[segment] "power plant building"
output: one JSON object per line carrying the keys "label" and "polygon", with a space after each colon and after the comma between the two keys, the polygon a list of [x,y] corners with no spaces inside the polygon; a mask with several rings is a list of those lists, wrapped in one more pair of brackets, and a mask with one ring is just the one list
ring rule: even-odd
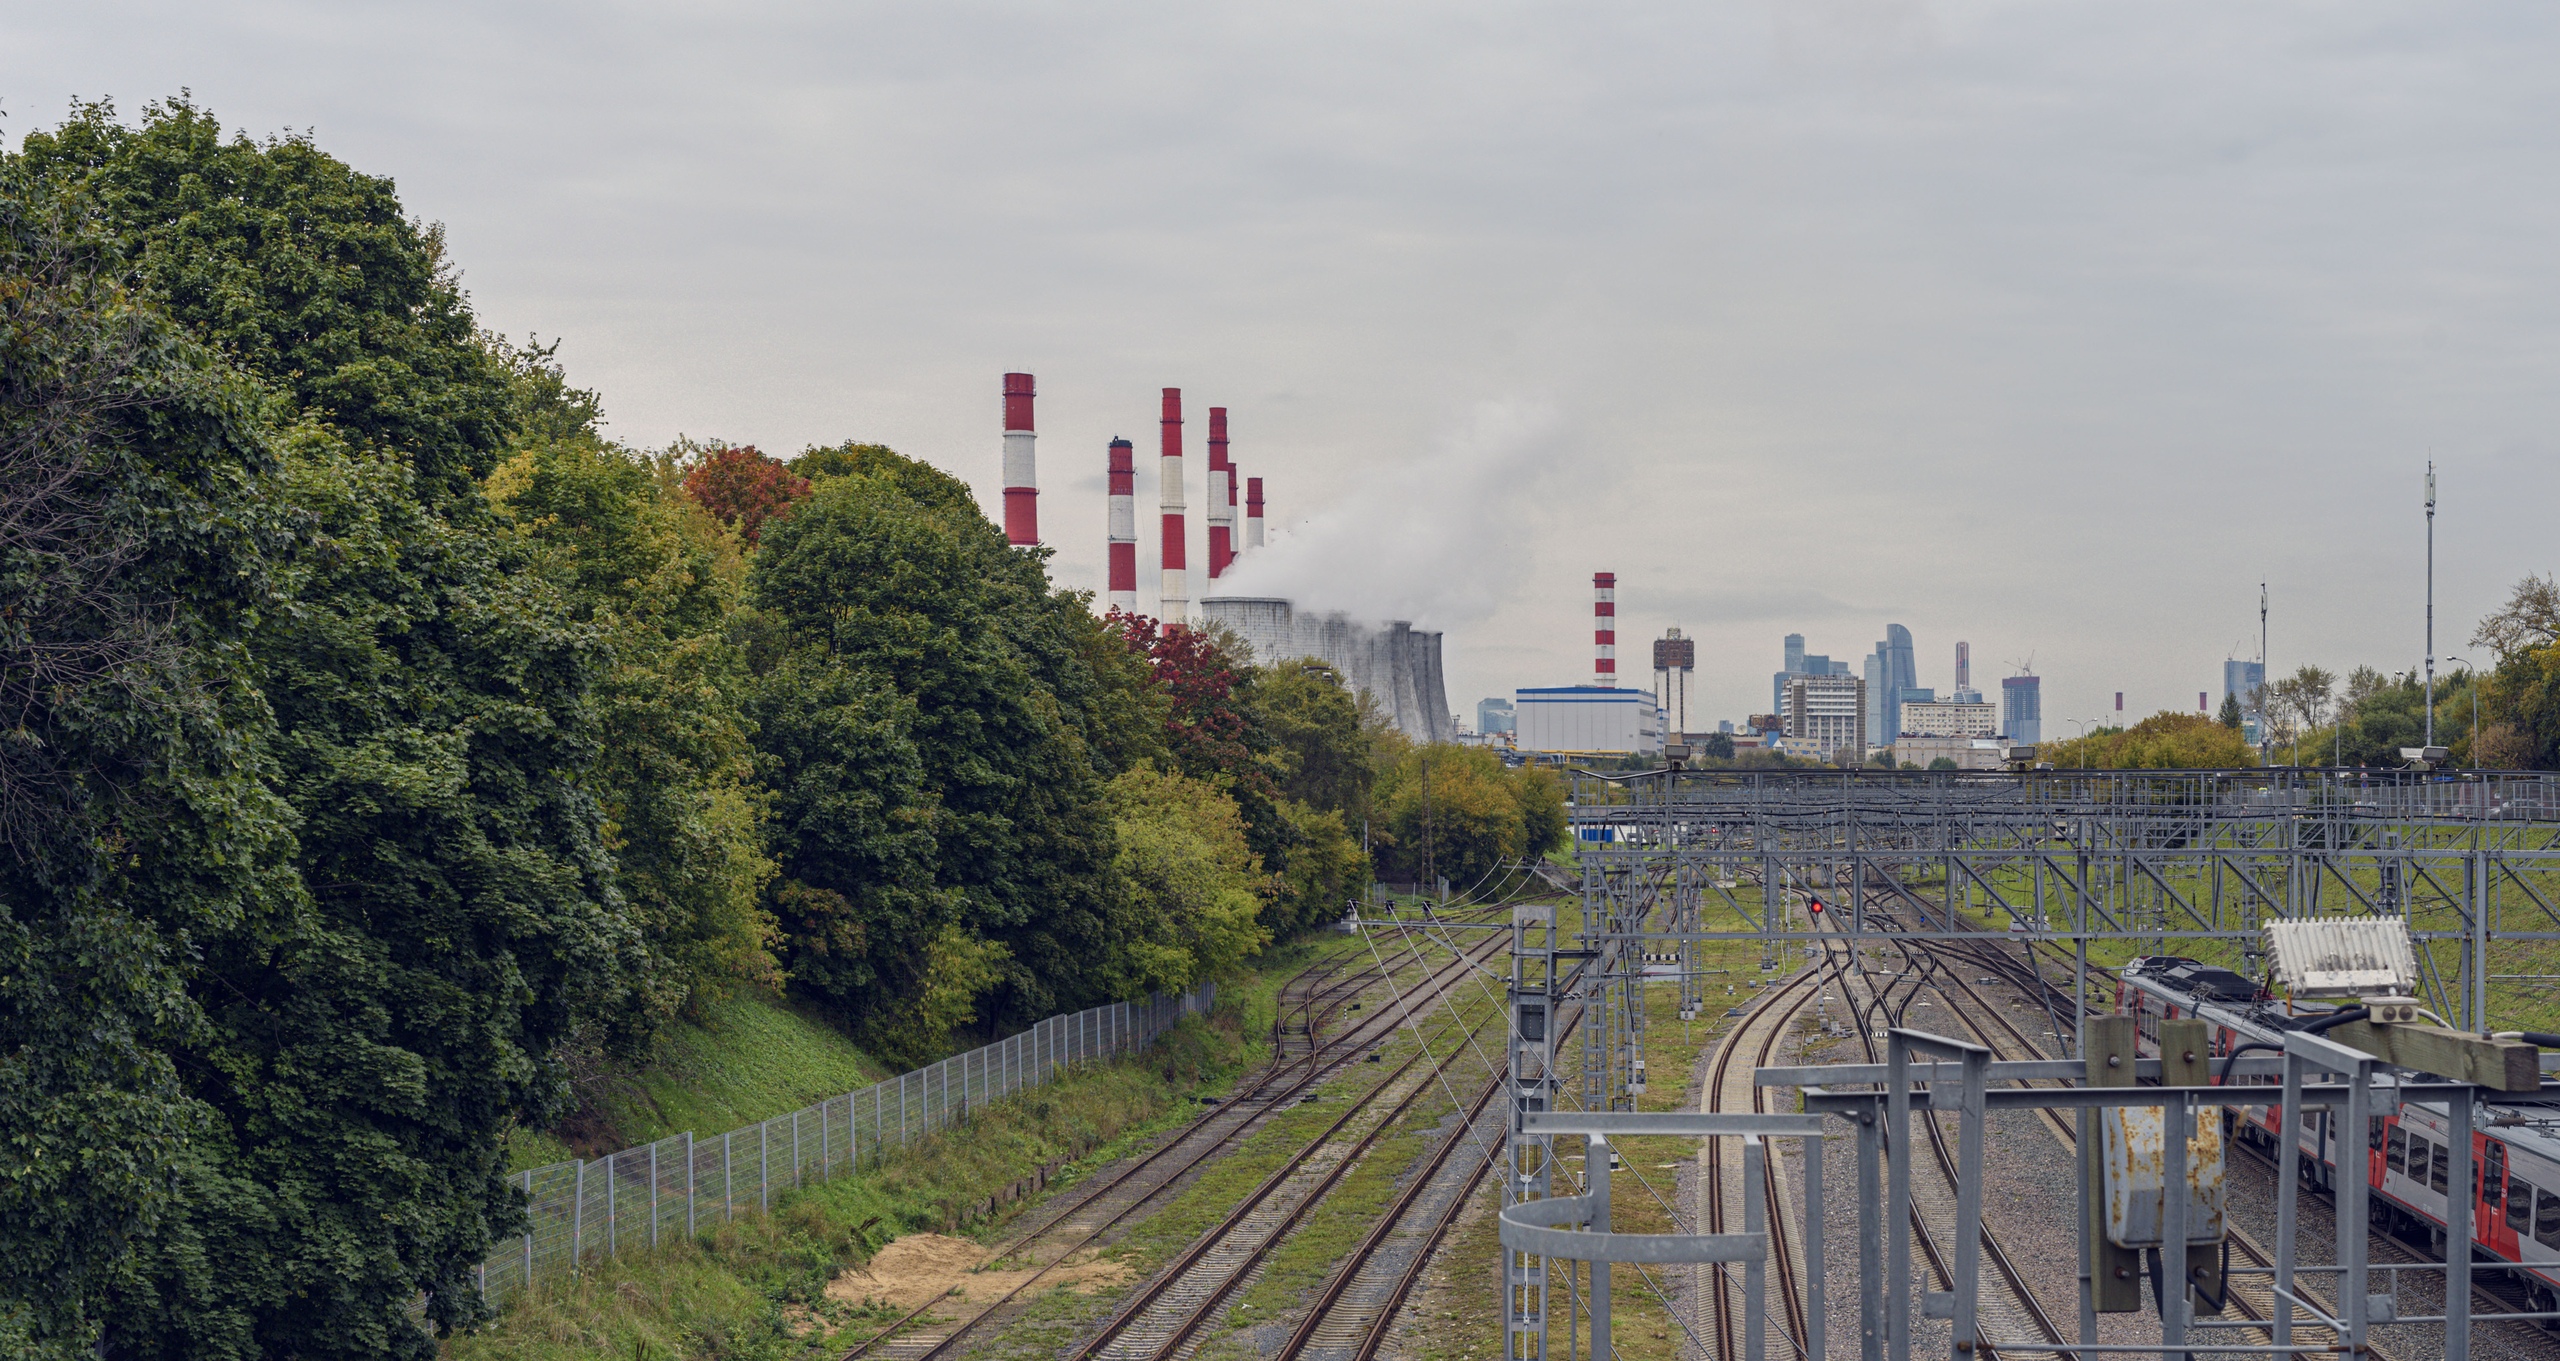
{"label": "power plant building", "polygon": [[1342,612],[1300,612],[1286,599],[1254,597],[1211,597],[1201,602],[1202,616],[1210,623],[1224,625],[1250,646],[1257,660],[1268,663],[1311,656],[1332,666],[1354,692],[1368,692],[1407,737],[1426,742],[1455,741],[1456,725],[1446,699],[1442,670],[1442,633],[1414,629],[1408,621],[1393,621],[1375,627],[1353,621]]}
{"label": "power plant building", "polygon": [[1516,747],[1520,751],[1559,755],[1618,755],[1659,753],[1664,743],[1659,699],[1648,691],[1590,686],[1522,688],[1515,691]]}

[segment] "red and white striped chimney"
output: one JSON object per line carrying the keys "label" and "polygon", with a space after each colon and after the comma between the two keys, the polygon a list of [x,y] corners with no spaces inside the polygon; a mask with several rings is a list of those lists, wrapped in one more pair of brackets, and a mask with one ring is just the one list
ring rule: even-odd
{"label": "red and white striped chimney", "polygon": [[1034,547],[1040,542],[1037,528],[1035,442],[1033,411],[1035,391],[1033,375],[1026,373],[1004,374],[1004,408],[1005,426],[1003,460],[1005,529],[1011,546]]}
{"label": "red and white striped chimney", "polygon": [[1182,438],[1181,389],[1164,388],[1162,398],[1160,469],[1160,505],[1162,521],[1160,617],[1166,624],[1188,620],[1190,600],[1187,566]]}
{"label": "red and white striped chimney", "polygon": [[1107,609],[1133,614],[1138,612],[1136,526],[1134,504],[1134,448],[1132,442],[1116,437],[1108,447]]}
{"label": "red and white striped chimney", "polygon": [[1245,546],[1248,550],[1260,550],[1265,546],[1263,480],[1260,476],[1247,479],[1246,531]]}
{"label": "red and white striped chimney", "polygon": [[1594,575],[1595,601],[1594,613],[1595,631],[1595,686],[1601,688],[1616,688],[1614,645],[1615,640],[1614,573],[1602,572]]}
{"label": "red and white striped chimney", "polygon": [[1206,517],[1207,529],[1208,577],[1213,582],[1222,576],[1232,557],[1233,542],[1232,481],[1233,468],[1228,459],[1227,408],[1212,406],[1209,410],[1207,505]]}

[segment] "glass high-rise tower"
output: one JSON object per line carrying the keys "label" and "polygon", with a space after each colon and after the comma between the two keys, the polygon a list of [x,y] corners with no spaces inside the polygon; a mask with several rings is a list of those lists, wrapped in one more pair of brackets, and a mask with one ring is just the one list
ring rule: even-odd
{"label": "glass high-rise tower", "polygon": [[2003,732],[2014,744],[2033,745],[2040,743],[2040,680],[2032,674],[2004,678],[2001,683]]}

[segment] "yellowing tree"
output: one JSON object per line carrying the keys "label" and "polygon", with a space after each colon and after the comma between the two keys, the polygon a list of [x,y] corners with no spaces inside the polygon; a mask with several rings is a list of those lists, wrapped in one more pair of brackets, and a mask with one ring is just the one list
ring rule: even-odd
{"label": "yellowing tree", "polygon": [[1258,919],[1268,881],[1246,841],[1243,821],[1233,800],[1209,783],[1140,764],[1111,780],[1105,797],[1118,843],[1113,864],[1148,931],[1128,949],[1136,974],[1123,984],[1136,990],[1182,991],[1203,980],[1228,976],[1272,937]]}
{"label": "yellowing tree", "polygon": [[2205,716],[2165,710],[2122,731],[2100,733],[2047,745],[2038,756],[2061,769],[2203,769],[2257,766],[2259,753],[2236,732]]}

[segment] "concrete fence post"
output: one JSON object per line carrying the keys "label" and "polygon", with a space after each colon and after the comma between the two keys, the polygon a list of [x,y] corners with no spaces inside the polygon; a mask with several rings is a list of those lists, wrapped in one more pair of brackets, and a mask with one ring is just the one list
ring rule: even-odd
{"label": "concrete fence post", "polygon": [[698,1237],[697,1200],[696,1142],[693,1132],[689,1130],[684,1133],[686,1149],[686,1202],[687,1236],[689,1240]]}
{"label": "concrete fence post", "polygon": [[532,1170],[528,1169],[523,1175],[528,1217],[527,1229],[523,1237],[523,1287],[529,1291],[533,1283],[535,1267],[535,1235]]}
{"label": "concrete fence post", "polygon": [[650,1248],[654,1251],[659,1245],[660,1194],[659,1153],[660,1142],[652,1142],[648,1147],[649,1191],[649,1228],[648,1239]]}
{"label": "concrete fence post", "polygon": [[606,1169],[607,1185],[607,1204],[606,1208],[607,1236],[606,1254],[609,1258],[618,1256],[618,1170],[616,1166],[617,1156],[602,1160]]}
{"label": "concrete fence post", "polygon": [[769,1172],[770,1120],[759,1123],[759,1173],[760,1209],[769,1211],[771,1182]]}

